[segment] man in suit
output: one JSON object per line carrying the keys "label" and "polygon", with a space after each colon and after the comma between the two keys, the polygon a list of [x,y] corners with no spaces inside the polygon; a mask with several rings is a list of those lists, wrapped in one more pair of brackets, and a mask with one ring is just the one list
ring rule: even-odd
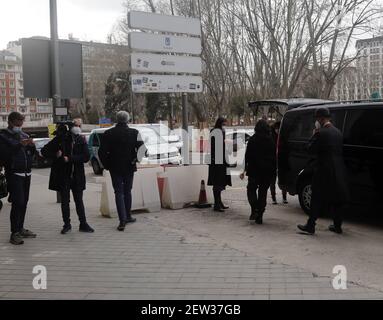
{"label": "man in suit", "polygon": [[143,157],[144,151],[144,145],[137,129],[129,128],[128,124],[130,116],[127,111],[121,111],[117,113],[117,124],[114,128],[110,129],[105,132],[98,152],[101,161],[105,169],[109,170],[111,175],[113,187],[115,192],[115,199],[120,222],[117,230],[124,231],[127,223],[133,223],[137,220],[131,217],[132,196],[131,192],[133,184],[134,173],[137,169],[136,164],[139,158],[138,153]]}
{"label": "man in suit", "polygon": [[315,115],[316,119],[314,133],[309,143],[308,150],[315,158],[314,171],[312,182],[312,196],[311,201],[310,216],[306,225],[298,225],[299,229],[306,234],[314,234],[315,230],[316,220],[322,213],[331,212],[334,220],[334,224],[329,226],[329,230],[338,234],[342,234],[342,220],[343,212],[349,200],[349,191],[346,170],[343,157],[343,135],[331,122],[331,116],[328,108],[321,108],[316,111]]}
{"label": "man in suit", "polygon": [[29,198],[31,179],[32,160],[35,150],[35,146],[32,139],[28,135],[21,130],[24,122],[24,116],[17,112],[11,112],[8,117],[8,128],[0,131],[0,138],[1,162],[3,162],[5,169],[8,190],[12,201],[11,215],[11,232],[10,243],[16,245],[22,245],[25,238],[36,238],[36,234],[31,231],[24,228],[24,224]]}

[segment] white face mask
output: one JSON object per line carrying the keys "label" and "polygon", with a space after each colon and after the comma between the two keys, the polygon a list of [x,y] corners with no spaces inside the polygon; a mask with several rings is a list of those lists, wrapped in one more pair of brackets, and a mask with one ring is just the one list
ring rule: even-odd
{"label": "white face mask", "polygon": [[73,133],[71,134],[78,135],[82,133],[80,132],[82,132],[80,127],[72,127],[71,132]]}
{"label": "white face mask", "polygon": [[21,133],[22,132],[22,128],[20,127],[13,127],[12,130],[16,133]]}
{"label": "white face mask", "polygon": [[315,123],[315,128],[319,130],[322,126],[321,125],[319,121],[317,120]]}

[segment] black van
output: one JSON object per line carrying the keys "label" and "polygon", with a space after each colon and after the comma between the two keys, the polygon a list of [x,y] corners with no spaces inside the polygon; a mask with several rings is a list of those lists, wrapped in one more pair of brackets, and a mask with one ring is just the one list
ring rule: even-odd
{"label": "black van", "polygon": [[307,152],[307,146],[313,132],[315,119],[314,118],[315,110],[319,107],[326,107],[330,110],[333,124],[344,133],[344,158],[348,173],[348,177],[353,204],[360,205],[364,208],[374,208],[383,209],[383,102],[341,102],[318,105],[306,106],[291,110],[286,113],[282,121],[277,150],[279,184],[285,188],[289,194],[294,195],[298,194],[301,207],[308,214],[310,209],[311,197],[312,164],[314,160]]}

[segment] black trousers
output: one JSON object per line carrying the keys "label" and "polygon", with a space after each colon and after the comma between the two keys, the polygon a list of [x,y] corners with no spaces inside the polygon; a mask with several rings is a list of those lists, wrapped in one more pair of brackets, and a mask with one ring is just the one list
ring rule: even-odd
{"label": "black trousers", "polygon": [[267,202],[267,193],[270,183],[266,181],[261,183],[250,176],[248,179],[247,193],[248,201],[251,207],[252,214],[257,214],[261,217],[265,211]]}
{"label": "black trousers", "polygon": [[31,177],[24,177],[18,176],[14,174],[7,174],[7,184],[11,202],[12,202],[10,217],[11,225],[11,232],[16,233],[21,232],[24,227],[25,216],[29,199],[30,186],[31,182]]}
{"label": "black trousers", "polygon": [[[270,186],[270,190],[273,201],[276,201],[276,189],[277,175],[275,175],[272,180]],[[287,200],[287,191],[282,189],[282,192],[283,200]]]}
{"label": "black trousers", "polygon": [[344,212],[347,208],[347,204],[339,203],[332,203],[325,200],[318,196],[314,190],[313,192],[311,201],[310,216],[308,220],[308,225],[314,227],[319,216],[324,213],[330,213],[333,219],[335,227],[341,227],[343,222],[343,218]]}
{"label": "black trousers", "polygon": [[71,187],[70,183],[68,183],[63,186],[63,188],[60,192],[61,196],[61,202],[62,216],[64,224],[68,225],[71,221],[70,216],[70,192],[72,189],[72,192],[76,208],[76,211],[81,225],[82,224],[86,223],[86,217],[84,205],[83,200],[83,190],[79,190],[74,187]]}
{"label": "black trousers", "polygon": [[213,186],[214,204],[214,208],[220,208],[222,206],[222,202],[221,195],[222,191],[226,189],[225,186],[221,186],[215,185]]}

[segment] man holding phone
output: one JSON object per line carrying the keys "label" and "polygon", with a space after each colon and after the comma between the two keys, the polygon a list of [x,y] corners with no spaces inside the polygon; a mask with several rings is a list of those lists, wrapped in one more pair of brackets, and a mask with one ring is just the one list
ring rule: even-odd
{"label": "man holding phone", "polygon": [[32,158],[35,151],[35,146],[32,139],[28,135],[21,130],[24,122],[24,116],[17,112],[11,112],[8,117],[8,128],[1,131],[0,134],[1,159],[4,164],[8,190],[10,194],[10,198],[12,203],[11,214],[11,232],[10,243],[21,246],[24,242],[23,238],[36,238],[36,234],[24,228],[24,224],[28,201],[31,181],[31,176]]}

